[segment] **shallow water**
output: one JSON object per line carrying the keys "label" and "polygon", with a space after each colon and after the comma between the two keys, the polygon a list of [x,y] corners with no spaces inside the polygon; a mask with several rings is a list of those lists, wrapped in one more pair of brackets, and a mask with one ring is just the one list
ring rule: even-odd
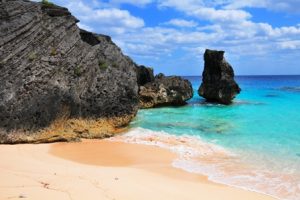
{"label": "shallow water", "polygon": [[192,82],[195,94],[186,106],[178,108],[169,107],[144,110],[140,110],[137,117],[131,124],[132,130],[122,138],[132,142],[144,143],[166,147],[176,151],[179,155],[178,160],[174,161],[173,165],[191,172],[206,174],[212,180],[268,194],[283,199],[300,200],[300,76],[247,76],[237,77],[237,81],[242,89],[242,93],[237,97],[232,105],[226,106],[206,103],[203,98],[198,96],[197,91],[201,81],[201,77],[186,77]]}

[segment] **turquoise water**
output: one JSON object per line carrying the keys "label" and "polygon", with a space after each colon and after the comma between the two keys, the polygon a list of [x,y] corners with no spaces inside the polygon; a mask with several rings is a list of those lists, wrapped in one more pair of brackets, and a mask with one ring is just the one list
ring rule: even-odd
{"label": "turquoise water", "polygon": [[[187,77],[192,83],[194,90],[194,96],[185,107],[171,107],[140,110],[136,118],[131,124],[132,128],[141,128],[155,132],[161,132],[175,136],[189,136],[200,139],[205,142],[218,146],[235,155],[234,160],[229,157],[225,160],[224,157],[210,161],[202,162],[198,160],[198,167],[204,166],[208,169],[215,168],[210,172],[206,171],[207,174],[214,177],[211,173],[215,173],[215,179],[220,182],[225,182],[229,184],[265,193],[284,199],[300,199],[300,76],[243,76],[235,78],[242,89],[241,94],[237,96],[232,105],[226,106],[206,103],[203,98],[198,96],[197,90],[201,82],[201,77]],[[191,163],[180,166],[188,171],[203,172],[203,170],[197,170],[197,165],[191,170]],[[238,165],[247,165],[242,169],[236,170],[237,166],[231,166],[235,164]]]}

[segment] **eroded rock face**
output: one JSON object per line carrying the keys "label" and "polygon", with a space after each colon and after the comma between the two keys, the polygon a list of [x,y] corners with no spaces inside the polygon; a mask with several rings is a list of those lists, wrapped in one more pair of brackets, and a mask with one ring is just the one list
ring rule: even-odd
{"label": "eroded rock face", "polygon": [[[24,138],[21,133],[29,134],[49,126],[58,119],[66,120],[71,119],[90,119],[95,120],[118,119],[116,123],[110,120],[108,124],[113,127],[126,125],[136,113],[138,108],[138,88],[135,68],[136,64],[128,57],[123,55],[121,51],[111,40],[109,36],[99,35],[82,30],[76,25],[78,21],[67,9],[52,5],[22,0],[11,0],[0,3],[0,99],[0,143],[11,143],[26,142],[28,138]],[[96,133],[85,131],[87,136],[92,138],[95,133],[99,137],[101,129],[97,128]],[[57,135],[58,141],[63,140],[61,135]],[[31,143],[39,139],[31,138]],[[11,138],[11,131],[15,133]]]}
{"label": "eroded rock face", "polygon": [[206,49],[204,56],[204,62],[205,60],[204,70],[202,76],[202,83],[198,91],[199,95],[205,98],[207,101],[220,103],[223,104],[230,104],[237,94],[239,94],[241,90],[237,84],[234,79],[234,72],[232,66],[225,60],[224,55],[225,51],[220,51],[210,50]]}
{"label": "eroded rock face", "polygon": [[148,67],[143,66],[139,66],[137,67],[136,68],[137,78],[137,82],[139,86],[142,86],[149,82],[153,82],[154,80],[154,76],[153,69]]}
{"label": "eroded rock face", "polygon": [[193,95],[193,91],[191,83],[187,80],[177,76],[171,76],[167,77],[162,74],[158,74],[154,79],[154,81],[147,83],[140,87],[139,95],[140,103],[140,108],[148,108],[171,105],[174,106],[184,105]]}

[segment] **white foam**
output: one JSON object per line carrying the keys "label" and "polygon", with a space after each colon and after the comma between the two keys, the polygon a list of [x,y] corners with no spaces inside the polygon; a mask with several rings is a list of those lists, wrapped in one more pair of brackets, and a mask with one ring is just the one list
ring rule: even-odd
{"label": "white foam", "polygon": [[182,169],[189,172],[208,176],[209,180],[240,188],[265,194],[282,199],[291,200],[300,200],[300,177],[293,177],[293,174],[278,174],[258,169],[252,166],[245,165],[237,155],[217,145],[203,141],[200,137],[183,135],[184,136],[177,136],[169,134],[163,131],[156,131],[140,128],[134,128],[124,134],[108,139],[108,140],[156,146],[170,150],[178,155],[178,158],[174,160],[172,164],[174,167]]}
{"label": "white foam", "polygon": [[153,131],[148,129],[140,128],[134,128],[124,134],[108,139],[115,141],[122,141],[130,143],[134,143],[141,144],[158,146],[164,148],[166,148],[182,156],[188,155],[194,157],[192,156],[197,156],[201,155],[206,156],[214,154],[218,152],[222,154],[230,156],[234,156],[235,155],[221,147],[213,144],[202,141],[200,137],[194,136],[190,136],[186,135],[178,136],[172,135],[163,131]]}

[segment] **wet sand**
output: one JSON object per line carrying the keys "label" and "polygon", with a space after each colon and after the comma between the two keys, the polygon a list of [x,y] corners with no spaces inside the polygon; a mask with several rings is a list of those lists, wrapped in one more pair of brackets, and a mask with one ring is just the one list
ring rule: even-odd
{"label": "wet sand", "polygon": [[0,199],[18,199],[22,198],[29,199],[81,199],[90,199],[141,200],[155,199],[160,200],[192,200],[196,199],[211,200],[238,200],[242,199],[253,200],[271,200],[271,197],[248,191],[210,182],[206,177],[176,169],[171,166],[172,161],[177,156],[167,150],[156,147],[103,140],[85,140],[80,143],[65,143],[33,145],[13,145],[15,146],[3,145],[0,146]]}

